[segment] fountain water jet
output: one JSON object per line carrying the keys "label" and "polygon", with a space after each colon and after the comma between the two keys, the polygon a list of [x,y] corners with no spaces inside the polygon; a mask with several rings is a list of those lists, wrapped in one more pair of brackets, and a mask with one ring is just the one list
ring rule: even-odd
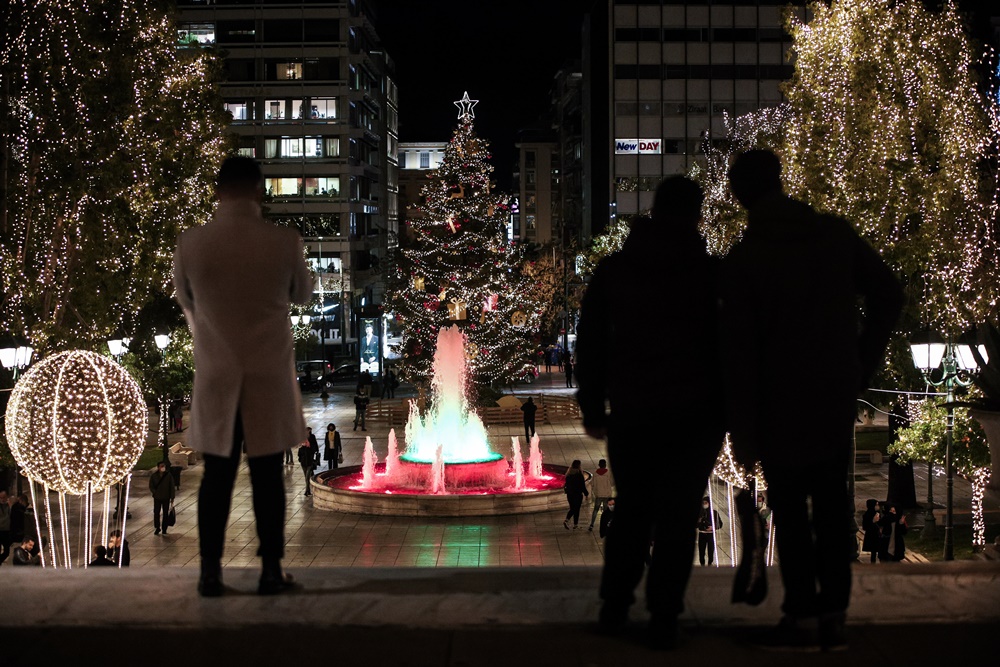
{"label": "fountain water jet", "polygon": [[[434,358],[431,407],[422,414],[415,401],[411,401],[409,417],[404,430],[406,449],[399,455],[395,430],[390,431],[387,455],[384,464],[378,464],[371,438],[367,438],[360,476],[357,467],[338,469],[319,474],[314,480],[313,495],[315,507],[368,514],[458,516],[546,511],[564,506],[563,487],[565,466],[543,464],[538,435],[530,440],[529,463],[525,466],[517,437],[512,437],[512,458],[510,462],[491,449],[487,430],[479,416],[470,408],[466,394],[466,370],[465,336],[457,326],[440,329]],[[445,500],[451,497],[462,499],[458,504]]]}

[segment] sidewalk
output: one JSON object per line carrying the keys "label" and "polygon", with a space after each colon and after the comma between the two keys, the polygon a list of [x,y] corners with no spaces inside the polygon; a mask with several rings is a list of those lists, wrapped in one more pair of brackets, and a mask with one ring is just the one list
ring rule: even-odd
{"label": "sidewalk", "polygon": [[[178,523],[167,536],[152,534],[151,502],[142,477],[134,478],[128,527],[133,567],[63,571],[0,567],[0,593],[8,606],[0,621],[0,638],[27,650],[27,664],[105,666],[109,661],[151,667],[166,665],[267,664],[324,660],[340,665],[581,666],[668,664],[813,665],[871,664],[912,666],[994,659],[1000,646],[995,630],[1000,626],[1000,562],[878,565],[855,563],[848,654],[787,655],[762,652],[746,645],[749,634],[778,620],[781,586],[778,568],[769,568],[769,598],[758,608],[729,604],[733,571],[727,536],[720,534],[717,567],[695,567],[688,591],[682,644],[673,654],[651,653],[640,642],[645,614],[641,598],[634,608],[635,627],[618,640],[593,635],[603,545],[596,533],[562,528],[562,512],[498,517],[439,519],[357,516],[317,510],[303,493],[306,484],[298,464],[286,467],[287,508],[286,567],[305,586],[301,592],[265,599],[254,594],[258,563],[246,464],[238,476],[226,546],[224,578],[235,594],[207,601],[194,594],[198,565],[195,502],[202,465],[184,471],[177,501]],[[352,387],[336,387],[326,402],[311,394],[304,397],[307,422],[319,434],[331,420],[343,433],[346,465],[360,465],[366,436],[384,450],[389,429],[372,423],[366,431],[353,431]],[[536,425],[546,462],[580,460],[591,470],[606,453],[601,442],[587,437],[576,421]],[[887,467],[859,464],[856,503],[863,510],[865,497],[885,497]],[[518,396],[548,392],[572,396],[563,375],[554,372],[516,390]],[[489,428],[496,449],[509,446],[511,436],[524,437],[520,423]],[[956,478],[956,508],[967,501],[968,486]],[[3,651],[0,667],[26,662]],[[170,434],[170,443],[184,440],[183,434]]]}

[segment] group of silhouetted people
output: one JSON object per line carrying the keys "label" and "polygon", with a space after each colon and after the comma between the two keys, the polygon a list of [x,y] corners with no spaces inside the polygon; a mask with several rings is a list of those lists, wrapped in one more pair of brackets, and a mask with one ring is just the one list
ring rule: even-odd
{"label": "group of silhouetted people", "polygon": [[[847,484],[857,397],[877,368],[903,305],[902,287],[877,253],[845,220],[821,213],[783,194],[780,159],[769,151],[752,150],[737,156],[728,174],[732,192],[749,216],[744,235],[724,258],[711,257],[699,232],[703,195],[697,183],[681,176],[668,178],[656,189],[652,216],[636,219],[621,250],[599,262],[582,302],[576,349],[577,396],[587,434],[608,440],[609,457],[616,479],[615,529],[608,534],[600,591],[599,628],[612,634],[626,625],[635,590],[646,569],[646,602],[650,612],[649,641],[658,648],[671,648],[677,640],[677,622],[693,562],[694,540],[705,488],[727,430],[738,462],[750,470],[759,461],[766,476],[784,592],[781,623],[756,641],[764,648],[837,650],[847,647],[844,626],[850,593],[855,537],[850,529],[853,510]],[[648,310],[652,294],[666,322],[659,345],[670,357],[672,381],[656,392],[637,391],[633,368],[614,359],[636,313]],[[823,353],[824,382],[808,395],[789,390],[785,358],[804,364]],[[777,435],[770,428],[776,398],[783,400],[783,434],[809,434],[807,439]],[[649,557],[650,540],[657,546]]]}

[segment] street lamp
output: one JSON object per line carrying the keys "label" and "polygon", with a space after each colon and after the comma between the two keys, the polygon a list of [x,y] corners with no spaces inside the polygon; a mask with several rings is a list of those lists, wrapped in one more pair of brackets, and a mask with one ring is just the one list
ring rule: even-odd
{"label": "street lamp", "polygon": [[[18,340],[10,339],[4,343],[11,343],[11,345],[0,348],[0,364],[6,369],[12,371],[13,383],[16,384],[20,372],[30,364],[34,349],[27,345],[19,344]],[[22,482],[19,465],[15,469],[17,492],[19,496],[22,492]]]}
{"label": "street lamp", "polygon": [[[935,387],[945,386],[947,415],[945,432],[946,504],[944,543],[944,560],[954,560],[953,513],[953,465],[954,391],[956,386],[967,387],[971,385],[978,367],[970,345],[963,343],[953,343],[950,338],[942,339],[938,334],[930,333],[915,337],[911,342],[911,351],[916,369],[920,370],[926,383]],[[984,361],[988,359],[985,346],[979,346],[978,350]],[[940,365],[941,371],[939,379],[934,380],[933,373]],[[931,507],[927,509],[933,518]]]}
{"label": "street lamp", "polygon": [[[163,461],[169,466],[168,430],[169,426],[169,397],[162,393],[159,397],[160,408],[159,423],[161,438],[161,442]],[[154,336],[154,341],[161,354],[161,371],[165,362],[165,351],[170,343],[170,334],[158,334]]]}

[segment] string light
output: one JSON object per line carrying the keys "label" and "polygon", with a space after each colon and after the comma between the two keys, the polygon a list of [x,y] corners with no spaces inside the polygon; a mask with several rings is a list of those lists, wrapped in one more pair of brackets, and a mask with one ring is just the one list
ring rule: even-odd
{"label": "string light", "polygon": [[36,351],[90,346],[133,319],[153,293],[168,293],[173,245],[178,232],[209,219],[213,207],[211,182],[227,148],[226,117],[216,84],[221,70],[217,58],[210,50],[177,48],[177,28],[162,0],[108,3],[97,0],[41,0],[10,2],[8,39],[0,48],[0,62],[4,64],[6,157],[4,242],[0,246],[0,287],[4,293],[0,314],[8,329],[28,335]]}
{"label": "string light", "polygon": [[1000,118],[996,97],[979,89],[974,69],[977,59],[953,0],[945,0],[940,11],[928,11],[920,0],[842,0],[827,6],[822,2],[811,5],[814,17],[806,24],[790,16],[795,72],[784,88],[790,112],[783,149],[784,175],[788,192],[821,210],[846,217],[900,275],[920,277],[914,288],[921,321],[940,331],[959,333],[979,321],[997,305],[996,244],[993,227],[998,210],[996,173],[983,177],[982,167],[1000,147]]}
{"label": "string light", "polygon": [[55,354],[44,359],[32,367],[21,377],[12,391],[6,414],[6,434],[14,457],[27,476],[58,492],[79,495],[104,489],[122,479],[135,465],[145,445],[147,410],[140,387],[124,368],[108,357],[93,352],[77,350]]}
{"label": "string light", "polygon": [[432,375],[432,362],[438,330],[451,325],[459,326],[468,339],[470,385],[477,386],[504,383],[523,376],[533,364],[536,336],[547,302],[547,289],[531,271],[521,271],[523,257],[520,249],[507,238],[507,223],[511,211],[506,197],[492,193],[489,144],[474,133],[473,101],[466,96],[455,105],[460,109],[459,122],[438,169],[432,172],[421,190],[422,202],[415,217],[407,221],[414,242],[401,248],[392,283],[386,297],[386,308],[394,313],[403,330],[401,343],[396,348],[402,356],[402,374],[414,381],[427,381]]}

